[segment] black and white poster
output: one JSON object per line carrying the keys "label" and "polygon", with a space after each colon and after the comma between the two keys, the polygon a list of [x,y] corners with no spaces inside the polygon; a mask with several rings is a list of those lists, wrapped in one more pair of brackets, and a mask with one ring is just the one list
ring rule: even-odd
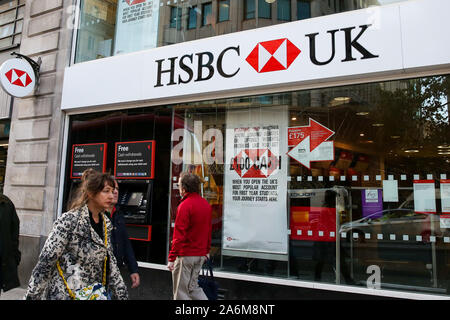
{"label": "black and white poster", "polygon": [[117,179],[153,179],[154,175],[155,140],[148,140],[145,141],[117,142],[115,146],[115,167],[114,174]]}
{"label": "black and white poster", "polygon": [[77,144],[73,145],[72,150],[71,168],[71,172],[70,176],[72,179],[76,178],[80,178],[85,170],[91,168],[100,172],[105,172],[106,166],[106,153],[107,143],[96,143],[94,144]]}
{"label": "black and white poster", "polygon": [[223,235],[222,245],[223,254],[258,258],[264,256],[270,259],[283,260],[287,254],[287,207],[286,203],[287,191],[287,147],[286,128],[288,124],[288,117],[287,108],[283,106],[240,111],[231,111],[227,112],[226,161],[225,169],[224,202]]}

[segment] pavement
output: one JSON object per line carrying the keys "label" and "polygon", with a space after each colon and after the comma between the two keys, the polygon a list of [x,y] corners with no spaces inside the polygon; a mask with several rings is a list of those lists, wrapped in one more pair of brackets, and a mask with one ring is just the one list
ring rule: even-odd
{"label": "pavement", "polygon": [[24,298],[25,294],[27,290],[28,289],[19,287],[10,290],[6,292],[2,291],[0,295],[0,300],[24,300]]}

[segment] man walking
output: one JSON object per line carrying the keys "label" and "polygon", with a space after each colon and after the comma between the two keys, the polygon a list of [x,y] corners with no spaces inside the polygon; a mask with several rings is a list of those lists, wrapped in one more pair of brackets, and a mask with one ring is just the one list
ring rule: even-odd
{"label": "man walking", "polygon": [[211,222],[212,209],[208,202],[199,195],[200,184],[200,180],[198,176],[190,173],[183,172],[180,176],[179,183],[179,190],[182,197],[181,202],[177,209],[172,244],[168,259],[168,269],[172,271],[173,289],[173,294],[174,300],[208,300],[203,291],[198,285],[198,277],[202,266],[209,254],[211,243],[212,221]]}
{"label": "man walking", "polygon": [[19,220],[14,205],[9,198],[2,194],[0,194],[0,295],[2,290],[6,291],[20,286],[17,269],[21,259],[21,253],[19,250]]}

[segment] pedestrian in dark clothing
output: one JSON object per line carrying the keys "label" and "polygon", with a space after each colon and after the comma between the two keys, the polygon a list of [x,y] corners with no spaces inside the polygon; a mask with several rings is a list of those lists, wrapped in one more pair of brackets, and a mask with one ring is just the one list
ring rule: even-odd
{"label": "pedestrian in dark clothing", "polygon": [[15,207],[11,200],[6,196],[0,193],[0,272],[0,295],[2,290],[6,291],[20,286],[17,269],[21,259],[21,253],[19,250],[19,219],[16,212]]}
{"label": "pedestrian in dark clothing", "polygon": [[113,226],[112,237],[112,241],[113,251],[117,261],[119,268],[122,268],[126,263],[131,279],[131,287],[136,289],[140,284],[140,277],[138,271],[138,266],[131,243],[126,228],[124,217],[119,205],[117,205],[118,200],[119,188],[117,181],[114,179],[115,189],[113,193],[114,200],[113,201],[113,205],[109,213],[107,214],[110,219]]}

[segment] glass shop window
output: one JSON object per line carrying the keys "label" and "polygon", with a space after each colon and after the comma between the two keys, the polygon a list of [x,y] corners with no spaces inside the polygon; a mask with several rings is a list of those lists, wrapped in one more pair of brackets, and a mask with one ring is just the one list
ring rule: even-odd
{"label": "glass shop window", "polygon": [[80,174],[89,167],[114,175],[119,184],[119,195],[118,202],[134,252],[138,261],[165,264],[167,249],[167,236],[169,175],[171,127],[172,111],[166,107],[153,107],[77,115],[71,116],[69,132],[66,173],[63,201],[65,211],[76,193],[80,184]]}
{"label": "glass shop window", "polygon": [[450,252],[450,129],[448,104],[450,76],[441,76],[280,93],[187,103],[174,106],[171,179],[170,218],[168,225],[172,226],[179,199],[177,182],[180,172],[188,170],[199,175],[203,182],[201,193],[213,207],[212,259],[218,270],[308,281],[449,295],[448,279]]}

